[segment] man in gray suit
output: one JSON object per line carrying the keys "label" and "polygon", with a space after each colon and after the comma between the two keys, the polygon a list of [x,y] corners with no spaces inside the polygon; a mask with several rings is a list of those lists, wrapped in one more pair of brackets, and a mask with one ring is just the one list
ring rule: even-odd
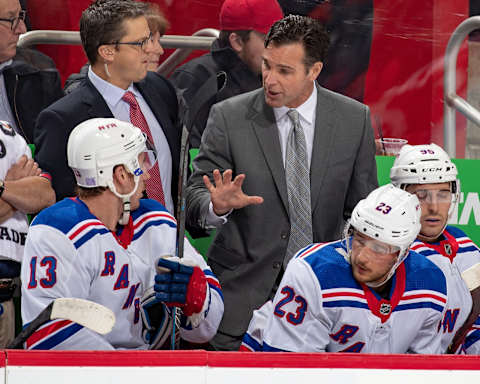
{"label": "man in gray suit", "polygon": [[357,203],[378,185],[376,173],[375,148],[368,107],[358,102],[320,87],[315,81],[322,68],[328,47],[328,36],[321,23],[307,17],[291,15],[275,23],[266,36],[262,68],[263,88],[225,100],[212,108],[187,191],[187,223],[202,228],[217,227],[217,233],[208,253],[209,263],[222,285],[225,301],[225,313],[217,334],[210,344],[216,349],[238,349],[242,336],[246,330],[253,311],[273,296],[289,260],[307,241],[324,242],[339,239],[344,223]]}

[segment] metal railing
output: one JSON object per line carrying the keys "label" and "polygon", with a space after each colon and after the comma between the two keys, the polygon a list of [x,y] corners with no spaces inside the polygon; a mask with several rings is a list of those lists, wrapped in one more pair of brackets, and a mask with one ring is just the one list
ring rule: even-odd
{"label": "metal railing", "polygon": [[463,21],[455,30],[451,36],[448,43],[445,54],[444,75],[444,147],[449,156],[453,158],[456,156],[456,112],[457,110],[464,115],[467,119],[480,126],[480,111],[456,94],[456,68],[458,53],[462,43],[469,33],[480,28],[480,16],[474,16]]}
{"label": "metal railing", "polygon": [[[158,68],[157,72],[166,76],[194,50],[198,49],[203,50],[209,50],[212,43],[219,34],[218,30],[210,28],[206,28],[195,32],[193,36],[165,35],[160,38],[161,45],[165,48],[177,48]],[[34,30],[21,35],[17,45],[23,47],[27,47],[38,44],[67,45],[81,45],[80,32],[74,31]]]}
{"label": "metal railing", "polygon": [[[205,49],[209,50],[211,44],[219,35],[219,31],[215,29],[211,28],[207,28],[195,32],[192,36],[188,37],[189,41],[193,39],[204,39],[209,41],[209,45],[200,47],[187,46],[183,46],[171,47],[174,48],[178,48],[163,62],[160,65],[156,71],[164,76],[168,76],[176,67],[179,63],[183,62],[194,49]],[[163,36],[161,43],[165,48],[169,48],[163,44],[163,39],[167,36]]]}

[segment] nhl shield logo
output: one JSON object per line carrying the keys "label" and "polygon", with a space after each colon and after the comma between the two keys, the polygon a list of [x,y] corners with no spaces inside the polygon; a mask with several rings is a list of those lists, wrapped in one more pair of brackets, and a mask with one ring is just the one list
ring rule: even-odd
{"label": "nhl shield logo", "polygon": [[449,256],[452,254],[452,248],[450,244],[449,243],[445,243],[447,244],[444,244],[445,253]]}
{"label": "nhl shield logo", "polygon": [[382,315],[388,315],[390,313],[391,309],[391,304],[387,303],[381,303],[379,311]]}

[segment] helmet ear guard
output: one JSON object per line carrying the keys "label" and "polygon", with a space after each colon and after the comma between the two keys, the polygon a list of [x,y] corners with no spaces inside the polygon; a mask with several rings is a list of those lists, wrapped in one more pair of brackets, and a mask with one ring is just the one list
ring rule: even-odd
{"label": "helmet ear guard", "polygon": [[[385,280],[375,286],[383,285],[394,273],[396,269],[407,256],[409,251],[410,246],[417,236],[421,228],[420,219],[420,206],[417,196],[395,187],[391,184],[387,184],[374,190],[364,199],[359,202],[354,209],[351,217],[344,230],[344,239],[349,257],[351,253],[351,235],[353,229],[373,239],[398,248],[399,252],[396,262],[388,274]],[[371,283],[366,285],[374,286]]]}

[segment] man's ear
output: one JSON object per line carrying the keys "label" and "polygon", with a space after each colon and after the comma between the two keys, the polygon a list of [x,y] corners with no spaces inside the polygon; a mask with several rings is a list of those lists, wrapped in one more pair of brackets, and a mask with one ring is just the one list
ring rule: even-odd
{"label": "man's ear", "polygon": [[229,41],[232,48],[237,54],[239,54],[243,51],[244,47],[244,43],[240,36],[234,32],[231,32],[229,36]]}
{"label": "man's ear", "polygon": [[316,80],[321,71],[323,67],[323,63],[319,61],[317,61],[310,67],[308,75],[309,79],[313,81]]}
{"label": "man's ear", "polygon": [[102,45],[98,47],[97,51],[99,56],[105,63],[112,63],[115,55],[115,48],[110,45]]}
{"label": "man's ear", "polygon": [[130,174],[128,172],[123,165],[118,165],[114,167],[113,174],[113,181],[116,188],[119,193],[123,193],[123,191],[129,179],[128,175]]}

